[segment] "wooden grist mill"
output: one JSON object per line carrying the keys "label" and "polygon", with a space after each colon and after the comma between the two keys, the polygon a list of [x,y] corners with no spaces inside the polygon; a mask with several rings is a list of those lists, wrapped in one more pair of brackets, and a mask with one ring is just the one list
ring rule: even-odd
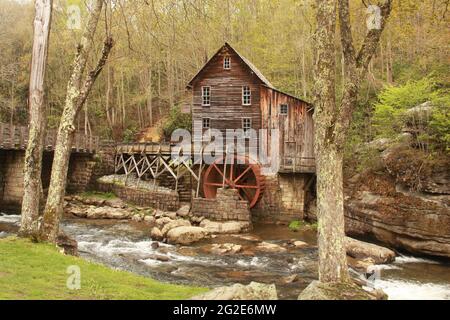
{"label": "wooden grist mill", "polygon": [[[305,206],[311,197],[310,189],[314,183],[315,163],[313,149],[313,107],[303,100],[276,89],[254,65],[229,45],[225,43],[198,72],[187,85],[189,100],[182,109],[192,113],[192,150],[196,150],[189,156],[178,156],[176,143],[146,143],[126,144],[117,146],[116,173],[133,174],[142,179],[150,178],[154,180],[171,179],[173,189],[178,190],[189,182],[190,199],[199,198],[214,199],[221,188],[237,190],[240,199],[247,201],[255,218],[275,220],[284,220],[302,216]],[[269,171],[263,169],[265,164],[245,153],[223,152],[211,162],[204,161],[205,146],[211,141],[205,138],[211,135],[212,130],[224,136],[224,142],[228,131],[233,130],[241,134],[239,138],[244,145],[255,141],[256,150],[255,154],[259,154],[262,148],[269,159],[277,158],[276,166]],[[265,139],[261,139],[263,130]]]}

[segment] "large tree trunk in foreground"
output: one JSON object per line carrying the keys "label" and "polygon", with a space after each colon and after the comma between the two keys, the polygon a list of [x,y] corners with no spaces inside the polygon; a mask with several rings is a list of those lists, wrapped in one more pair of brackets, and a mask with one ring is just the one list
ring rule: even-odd
{"label": "large tree trunk in foreground", "polygon": [[[319,261],[319,278],[320,282],[333,283],[346,282],[349,278],[346,258],[343,197],[343,154],[344,146],[357,100],[357,96],[361,81],[365,77],[369,63],[376,50],[381,34],[391,10],[391,0],[380,1],[380,27],[368,31],[359,52],[355,54],[351,30],[348,0],[317,0],[317,28],[315,36],[315,48],[316,52],[315,69],[314,97],[315,113],[315,151],[317,171],[317,202]],[[339,107],[336,103],[335,90],[336,85],[335,44],[336,18],[338,1],[339,3],[339,12],[341,41],[345,65],[344,93]]]}
{"label": "large tree trunk in foreground", "polygon": [[348,278],[345,245],[342,166],[343,153],[335,145],[330,134],[336,108],[335,93],[335,83],[336,79],[335,68],[335,47],[336,9],[336,0],[317,1],[317,29],[315,37],[316,53],[314,93],[315,117],[315,152],[317,172],[317,205],[319,261],[319,280],[323,282],[345,282]]}
{"label": "large tree trunk in foreground", "polygon": [[25,155],[24,174],[24,193],[22,203],[21,226],[19,232],[20,236],[31,236],[37,234],[37,218],[38,220],[42,186],[41,177],[43,147],[45,131],[45,120],[44,83],[48,52],[49,37],[52,11],[52,0],[35,0],[34,34],[30,77],[29,94],[29,136]]}
{"label": "large tree trunk in foreground", "polygon": [[78,51],[74,62],[72,74],[68,83],[66,99],[58,131],[48,196],[44,212],[43,221],[40,230],[40,240],[55,242],[59,231],[59,224],[63,211],[63,203],[67,179],[67,175],[72,144],[75,132],[75,122],[77,115],[81,109],[98,75],[104,66],[113,44],[112,39],[108,37],[105,41],[101,56],[95,69],[89,72],[83,82],[82,79],[89,55],[92,50],[92,45],[97,25],[102,8],[103,0],[96,0],[89,15],[88,22],[80,43],[78,47]]}

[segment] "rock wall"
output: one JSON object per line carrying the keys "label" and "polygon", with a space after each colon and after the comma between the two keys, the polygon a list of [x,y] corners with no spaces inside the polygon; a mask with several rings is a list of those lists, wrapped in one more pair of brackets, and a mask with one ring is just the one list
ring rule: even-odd
{"label": "rock wall", "polygon": [[[350,178],[345,181],[345,216],[346,230],[349,235],[370,236],[392,247],[414,253],[450,258],[450,195],[447,187],[450,182],[448,175],[448,160],[428,163],[424,155],[423,161],[418,161],[422,156],[419,151],[408,148],[396,148],[384,151],[381,161],[384,167],[367,170]],[[424,175],[421,171],[429,173]],[[446,174],[434,174],[440,172]]]}
{"label": "rock wall", "polygon": [[8,207],[21,204],[23,193],[23,175],[24,153],[23,151],[2,151],[1,160],[2,165],[1,166],[2,176],[1,180],[2,184],[0,188],[2,191],[1,197],[1,201],[2,207]]}
{"label": "rock wall", "polygon": [[313,176],[305,174],[291,174],[279,174],[265,177],[265,189],[262,197],[256,206],[252,210],[252,215],[254,220],[266,222],[275,222],[273,221],[289,222],[293,220],[302,220],[304,217],[305,204],[308,200],[308,183]]}
{"label": "rock wall", "polygon": [[251,221],[251,216],[248,204],[248,202],[241,200],[236,189],[227,189],[219,188],[217,191],[217,195],[215,199],[196,198],[192,199],[192,206],[191,211],[193,215],[202,216],[208,219],[218,221],[227,221],[231,220],[244,221]]}
{"label": "rock wall", "polygon": [[115,170],[115,165],[116,145],[114,141],[101,141],[99,148],[94,156],[93,161],[95,161],[95,164],[92,170],[89,186],[91,189],[95,189],[96,185],[97,179],[103,176],[113,174]]}
{"label": "rock wall", "polygon": [[139,206],[150,207],[166,211],[176,211],[180,207],[179,198],[178,194],[174,191],[170,192],[166,191],[155,191],[123,186],[117,184],[111,183],[103,183],[97,182],[97,190],[104,192],[112,192],[120,198],[128,202],[130,202]]}
{"label": "rock wall", "polygon": [[[0,208],[5,209],[16,209],[21,206],[23,191],[23,169],[25,152],[22,150],[0,150]],[[71,155],[69,165],[67,189],[68,192],[81,192],[86,190],[91,180],[91,174],[95,163],[91,154],[74,154]],[[45,193],[49,186],[53,157],[53,152],[44,152],[43,156],[42,171],[41,175],[43,188]]]}
{"label": "rock wall", "polygon": [[70,160],[70,164],[68,172],[68,178],[66,191],[69,193],[78,193],[86,191],[90,183],[93,170],[96,164],[97,163],[93,160],[93,156],[89,154],[71,154]]}

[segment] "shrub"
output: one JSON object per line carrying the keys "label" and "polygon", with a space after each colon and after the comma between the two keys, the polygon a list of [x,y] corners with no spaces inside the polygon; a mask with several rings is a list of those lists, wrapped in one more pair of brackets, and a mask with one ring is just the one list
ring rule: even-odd
{"label": "shrub", "polygon": [[[395,87],[391,86],[384,89],[378,96],[378,101],[375,105],[373,117],[373,126],[377,137],[387,137],[391,138],[397,135],[406,124],[414,129],[418,145],[426,145],[432,150],[437,149],[449,151],[450,146],[450,96],[447,90],[442,87],[438,82],[431,77],[427,77],[417,81],[410,81],[403,85]],[[425,102],[430,102],[433,109],[430,115],[416,123],[417,119],[411,119],[411,116],[406,116],[407,110]]]}

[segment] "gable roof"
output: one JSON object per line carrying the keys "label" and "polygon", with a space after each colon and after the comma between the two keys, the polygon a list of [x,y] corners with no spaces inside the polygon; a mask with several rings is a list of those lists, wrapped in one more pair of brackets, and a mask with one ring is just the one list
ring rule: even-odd
{"label": "gable roof", "polygon": [[274,88],[272,84],[270,82],[248,59],[243,56],[238,52],[230,45],[226,42],[204,65],[194,76],[188,83],[187,87],[191,87],[193,83],[202,72],[214,58],[215,56],[221,52],[224,47],[226,47],[237,55],[244,63],[257,77],[265,86],[272,88]]}
{"label": "gable roof", "polygon": [[257,69],[255,65],[233,48],[229,43],[225,42],[225,44],[207,61],[204,65],[194,76],[188,83],[187,88],[191,88],[193,83],[202,72],[214,58],[218,54],[221,52],[224,47],[226,47],[237,55],[244,63],[257,77],[261,81],[263,85],[269,88],[296,99],[304,102],[310,105],[312,105],[304,100],[284,92],[275,88],[267,78]]}

